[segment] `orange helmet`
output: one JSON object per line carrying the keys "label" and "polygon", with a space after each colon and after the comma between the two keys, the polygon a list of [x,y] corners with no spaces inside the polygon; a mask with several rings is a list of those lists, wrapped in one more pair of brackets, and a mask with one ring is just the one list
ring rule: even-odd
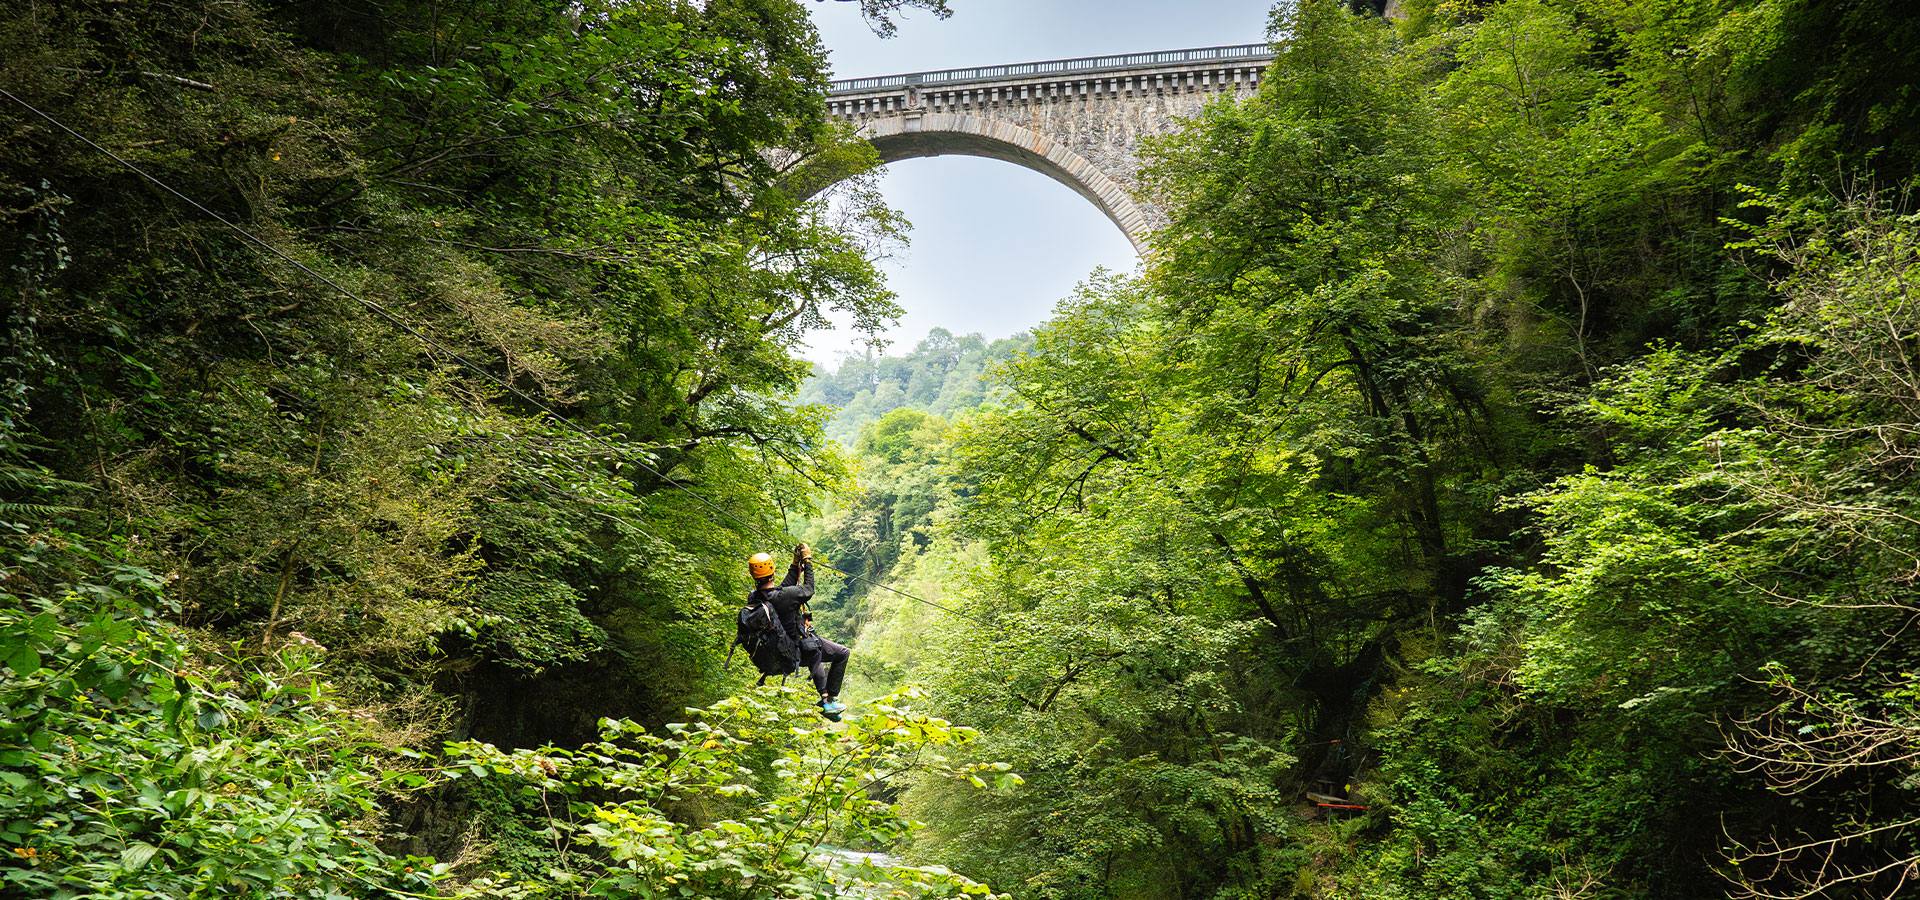
{"label": "orange helmet", "polygon": [[772,577],[775,571],[775,562],[773,557],[770,553],[761,552],[750,557],[748,564],[751,577],[757,581],[763,579]]}

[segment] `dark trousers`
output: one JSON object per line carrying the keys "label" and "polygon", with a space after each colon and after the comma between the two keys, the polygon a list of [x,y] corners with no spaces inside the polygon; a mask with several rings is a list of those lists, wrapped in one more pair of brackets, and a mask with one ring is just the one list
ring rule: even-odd
{"label": "dark trousers", "polygon": [[802,662],[808,669],[816,689],[824,695],[838,697],[851,651],[846,646],[821,638],[819,652],[803,658]]}

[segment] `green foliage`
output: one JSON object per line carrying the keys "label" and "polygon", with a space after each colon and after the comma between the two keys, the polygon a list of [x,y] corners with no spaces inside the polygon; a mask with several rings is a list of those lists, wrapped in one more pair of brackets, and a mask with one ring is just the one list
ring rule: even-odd
{"label": "green foliage", "polygon": [[[837,405],[840,409],[827,433],[852,448],[860,489],[857,494],[828,501],[820,518],[807,522],[804,532],[835,566],[858,577],[825,584],[813,606],[817,622],[845,636],[864,639],[869,628],[891,629],[904,641],[908,630],[895,627],[904,611],[869,589],[872,581],[908,578],[915,559],[928,548],[963,492],[947,465],[950,457],[949,422],[991,406],[998,394],[985,373],[1031,342],[1024,334],[988,344],[976,334],[957,338],[937,328],[907,356],[844,361],[836,373],[817,373],[801,389],[800,400]],[[890,683],[901,673],[880,671],[915,652],[897,639],[897,654],[878,660],[864,653],[860,675]],[[922,580],[921,591],[942,593],[941,583]]]}
{"label": "green foliage", "polygon": [[[895,605],[868,631],[928,682],[943,714],[984,728],[982,749],[1021,768],[1031,789],[981,806],[923,785],[909,796],[933,823],[914,849],[1039,896],[1679,897],[1895,895],[1909,863],[1905,757],[1913,602],[1911,218],[1881,198],[1838,202],[1808,184],[1812,168],[1834,166],[1862,183],[1911,171],[1898,99],[1830,62],[1843,44],[1900,71],[1900,50],[1847,13],[1791,2],[1413,2],[1397,27],[1327,0],[1278,7],[1275,63],[1254,95],[1220,103],[1151,148],[1147,188],[1171,208],[1144,278],[1095,278],[994,375],[1006,399],[949,430],[950,450],[921,454],[912,414],[879,421],[859,447],[883,468],[923,457],[956,475],[952,507],[896,572],[941,571],[943,594],[982,627]],[[1353,817],[1299,805],[1314,794],[1349,797]],[[1901,35],[1915,17],[1870,5]],[[908,621],[934,636],[910,645],[899,634]],[[1859,102],[1882,110],[1867,138]]]}
{"label": "green foliage", "polygon": [[[857,177],[836,212],[789,198],[783,166],[821,158],[854,175],[873,157],[829,125],[821,99],[826,55],[801,3],[778,0],[611,3],[134,3],[24,4],[0,11],[0,85],[359,295],[351,299],[246,243],[38,119],[12,119],[0,172],[0,288],[9,297],[1,369],[0,520],[62,527],[166,576],[172,630],[139,661],[301,656],[300,672],[235,660],[232,687],[205,686],[247,730],[221,739],[219,757],[272,793],[258,805],[181,779],[213,777],[178,760],[215,743],[205,727],[168,730],[130,714],[101,719],[97,755],[128,772],[123,794],[154,786],[170,804],[100,851],[158,847],[141,874],[194,870],[193,849],[226,833],[218,815],[285,819],[210,857],[204,883],[154,884],[158,893],[331,890],[339,896],[426,889],[337,823],[430,822],[409,846],[455,857],[470,825],[525,872],[543,873],[522,818],[488,797],[444,815],[435,792],[374,797],[353,758],[362,729],[386,745],[423,745],[452,731],[509,746],[593,741],[601,716],[652,722],[727,690],[717,629],[743,586],[736,562],[786,507],[807,516],[812,492],[847,480],[847,460],[822,434],[824,411],[787,402],[808,369],[791,351],[833,311],[875,330],[898,312],[866,252],[905,227]],[[908,9],[945,13],[939,0],[864,3],[877,28]],[[127,702],[163,710],[172,682],[158,676]],[[317,773],[306,789],[283,778],[273,759]],[[55,704],[36,681],[7,702]],[[187,790],[209,790],[213,806],[185,808]],[[325,711],[333,701],[355,712],[351,729]],[[284,685],[316,691],[300,708]],[[342,687],[331,699],[313,666]]]}
{"label": "green foliage", "polygon": [[930,654],[947,642],[950,631],[963,627],[932,603],[950,607],[970,592],[972,584],[980,577],[987,558],[986,545],[965,540],[946,527],[945,515],[935,518],[924,547],[902,547],[901,556],[888,571],[886,583],[899,591],[871,591],[861,602],[862,620],[857,632],[859,663],[849,670],[849,683],[862,685],[861,695],[885,694],[905,684],[919,683],[917,676]]}
{"label": "green foliage", "polygon": [[9,590],[0,606],[0,656],[7,669],[0,686],[0,829],[0,896],[131,898],[172,897],[321,898],[364,895],[370,890],[420,897],[446,868],[427,861],[391,857],[376,847],[379,774],[370,767],[370,736],[319,680],[319,647],[308,640],[289,644],[270,657],[209,658],[194,652],[183,633],[158,619],[163,578],[67,536],[36,534],[10,551]]}
{"label": "green foliage", "polygon": [[901,357],[847,358],[832,372],[817,372],[802,385],[797,398],[799,402],[827,405],[837,410],[826,434],[845,445],[855,445],[866,425],[897,409],[908,408],[950,419],[995,400],[992,386],[984,379],[988,369],[1026,347],[1029,339],[1019,335],[989,343],[977,334],[957,337],[937,327],[909,353]]}
{"label": "green foliage", "polygon": [[952,14],[945,0],[858,0],[862,14],[876,35],[884,38],[893,36],[897,31],[897,25],[892,21],[893,16],[901,14],[903,10],[918,8],[929,11],[938,18],[945,19]]}
{"label": "green foliage", "polygon": [[[898,312],[864,251],[903,227],[860,183],[844,218],[786,197],[776,160],[834,156],[855,167],[871,162],[829,127],[820,98],[825,57],[802,4],[780,0],[595,4],[565,9],[547,3],[167,4],[142,1],[104,6],[30,4],[0,13],[0,84],[365,298],[359,303],[268,257],[36,118],[9,133],[0,189],[10,227],[0,242],[9,307],[8,374],[12,517],[63,513],[76,532],[120,538],[151,569],[172,574],[182,621],[271,651],[294,628],[334,649],[324,664],[352,691],[423,735],[444,724],[446,677],[459,676],[477,734],[504,740],[587,739],[603,714],[651,718],[722,689],[712,625],[741,587],[730,561],[777,524],[770,497],[806,514],[811,491],[846,479],[844,460],[824,443],[821,412],[783,402],[807,371],[791,350],[832,309],[874,328]],[[543,682],[575,698],[563,708],[475,705],[476,691],[516,694]],[[610,673],[628,689],[592,692],[559,688]],[[875,3],[871,15],[940,4]],[[438,345],[394,328],[376,305]]]}
{"label": "green foliage", "polygon": [[[1545,551],[1538,570],[1492,572],[1486,586],[1492,601],[1473,611],[1457,672],[1518,692],[1504,716],[1522,723],[1549,710],[1580,711],[1588,764],[1545,781],[1552,791],[1576,786],[1589,861],[1625,875],[1670,845],[1675,803],[1728,809],[1730,846],[1695,851],[1719,862],[1740,896],[1774,897],[1785,891],[1898,890],[1888,872],[1914,858],[1911,845],[1882,837],[1904,826],[1874,810],[1910,788],[1908,768],[1867,745],[1892,748],[1911,713],[1902,695],[1913,656],[1898,637],[1913,604],[1908,513],[1914,495],[1886,479],[1907,466],[1907,452],[1885,438],[1909,431],[1916,407],[1893,336],[1914,331],[1905,274],[1914,265],[1913,222],[1862,200],[1836,208],[1820,202],[1781,213],[1744,246],[1790,263],[1794,274],[1778,283],[1785,301],[1746,340],[1720,352],[1690,353],[1660,347],[1602,384],[1585,412],[1616,435],[1617,467],[1567,476],[1527,500],[1541,512]],[[1662,822],[1659,843],[1602,837],[1625,809],[1639,822]],[[1753,795],[1761,784],[1797,798],[1782,804]],[[1537,741],[1551,726],[1538,720],[1513,731]],[[1726,761],[1766,781],[1740,783]],[[1486,784],[1517,777],[1496,765]],[[1739,723],[1724,731],[1706,726],[1718,716]],[[1824,810],[1815,821],[1800,821],[1799,807]],[[1457,775],[1446,780],[1458,790],[1475,782]],[[1462,705],[1434,697],[1430,711]],[[1623,748],[1609,734],[1637,736]]]}
{"label": "green foliage", "polygon": [[[859,177],[841,206],[794,202],[783,187],[873,162],[824,116],[825,53],[797,1],[128,3],[16,3],[0,11],[0,84],[360,294],[358,303],[269,258],[27,113],[1,140],[0,528],[13,542],[0,617],[0,843],[7,896],[428,896],[456,877],[471,896],[832,896],[849,887],[949,898],[990,892],[947,868],[830,865],[822,842],[893,845],[1038,898],[1896,896],[1912,868],[1916,574],[1915,220],[1891,186],[1915,172],[1914,14],[1897,0],[1410,0],[1398,25],[1332,0],[1279,4],[1274,64],[1253,94],[1220,102],[1151,148],[1142,186],[1170,213],[1142,277],[1096,276],[1029,339],[993,343],[936,332],[906,357],[854,360],[814,379],[792,350],[835,312],[874,334],[899,310],[868,259],[906,229]],[[833,561],[967,614],[825,583],[822,624],[863,637],[855,679],[930,685],[821,727],[790,690],[722,701],[665,730],[643,727],[727,693],[715,628],[739,597],[738,558],[794,516]],[[461,808],[414,843],[457,862],[396,858],[376,847],[384,821],[415,821]],[[459,756],[376,777],[382,747],[423,746],[459,725]],[[942,0],[861,0],[877,29]]]}
{"label": "green foliage", "polygon": [[1735,3],[1715,36],[1729,57],[1728,76],[1734,94],[1742,99],[1738,112],[1749,117],[1757,144],[1769,148],[1797,189],[1818,192],[1823,185],[1865,174],[1885,185],[1901,184],[1920,173],[1920,146],[1914,97],[1901,86],[1910,83],[1920,61],[1913,39],[1919,27],[1909,9],[1898,3],[1868,2],[1839,7],[1803,0]]}
{"label": "green foliage", "polygon": [[918,410],[905,407],[893,410],[864,428],[854,451],[862,491],[852,498],[828,506],[824,518],[813,524],[817,546],[837,568],[857,577],[835,582],[821,592],[813,605],[817,621],[853,636],[874,619],[867,606],[872,600],[871,582],[905,575],[899,568],[929,544],[940,520],[949,512],[956,497],[956,482],[944,465],[949,449],[947,422]]}
{"label": "green foliage", "polygon": [[538,671],[546,665],[588,659],[593,652],[606,648],[606,632],[579,612],[581,597],[564,582],[535,576],[518,577],[502,576],[491,579],[473,605],[482,612],[477,621],[466,624],[470,634],[479,639],[483,632],[500,646],[495,652],[506,665]]}
{"label": "green foliage", "polygon": [[963,779],[982,789],[988,776],[1004,791],[1020,781],[1004,764],[949,765],[940,754],[946,747],[972,741],[975,732],[894,705],[913,698],[910,692],[879,699],[835,727],[822,726],[808,714],[805,691],[786,687],[761,697],[746,694],[727,699],[655,734],[630,721],[604,721],[602,740],[576,750],[553,747],[507,752],[474,741],[449,747],[454,763],[443,772],[448,779],[485,779],[517,786],[528,814],[542,817],[542,832],[555,848],[553,869],[517,879],[504,872],[476,881],[478,896],[651,897],[745,898],[759,896],[825,898],[881,888],[898,897],[996,897],[986,886],[940,868],[863,863],[838,869],[820,852],[826,842],[887,847],[913,828],[876,790],[885,780],[913,771],[944,779]]}
{"label": "green foliage", "polygon": [[1252,630],[1223,625],[1201,611],[1171,611],[1132,590],[1153,590],[1149,575],[1122,586],[1100,579],[1076,578],[1021,585],[978,569],[958,573],[965,608],[988,619],[981,627],[934,615],[927,626],[943,639],[929,641],[917,674],[929,680],[942,708],[983,728],[982,757],[1010,760],[1029,782],[1019,794],[981,799],[960,796],[938,784],[918,783],[909,797],[913,810],[931,824],[915,853],[1007,883],[1018,875],[1029,895],[1061,897],[1219,892],[1219,896],[1262,896],[1296,865],[1275,847],[1288,831],[1277,781],[1293,759],[1258,734],[1266,730],[1245,703],[1247,693],[1223,672],[1248,656]]}

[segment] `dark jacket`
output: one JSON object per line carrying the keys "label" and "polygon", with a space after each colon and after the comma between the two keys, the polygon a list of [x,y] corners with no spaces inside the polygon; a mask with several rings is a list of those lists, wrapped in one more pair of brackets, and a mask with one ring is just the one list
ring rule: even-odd
{"label": "dark jacket", "polygon": [[814,595],[814,577],[811,563],[791,565],[785,579],[779,587],[756,590],[769,601],[788,634],[798,640],[802,633],[798,609]]}

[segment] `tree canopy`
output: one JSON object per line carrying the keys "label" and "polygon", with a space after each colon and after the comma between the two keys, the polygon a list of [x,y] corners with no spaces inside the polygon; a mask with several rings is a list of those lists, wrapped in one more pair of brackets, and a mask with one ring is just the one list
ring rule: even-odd
{"label": "tree canopy", "polygon": [[[1920,16],[1899,0],[1429,0],[1278,3],[1265,77],[1147,147],[1141,192],[1168,214],[1138,274],[1094,273],[1033,333],[996,341],[936,331],[909,352],[816,369],[795,352],[832,315],[877,335],[901,309],[872,261],[906,226],[860,175],[831,204],[788,197],[784,173],[817,159],[859,173],[874,155],[824,114],[825,52],[799,0],[24,1],[0,9],[0,297],[0,898],[674,897],[1365,898],[1899,898],[1914,879],[1920,533],[1915,74]],[[855,649],[847,722],[819,723],[802,686],[761,686],[726,658],[748,554],[808,538],[825,563],[815,621]],[[860,0],[877,32],[944,0]]]}

